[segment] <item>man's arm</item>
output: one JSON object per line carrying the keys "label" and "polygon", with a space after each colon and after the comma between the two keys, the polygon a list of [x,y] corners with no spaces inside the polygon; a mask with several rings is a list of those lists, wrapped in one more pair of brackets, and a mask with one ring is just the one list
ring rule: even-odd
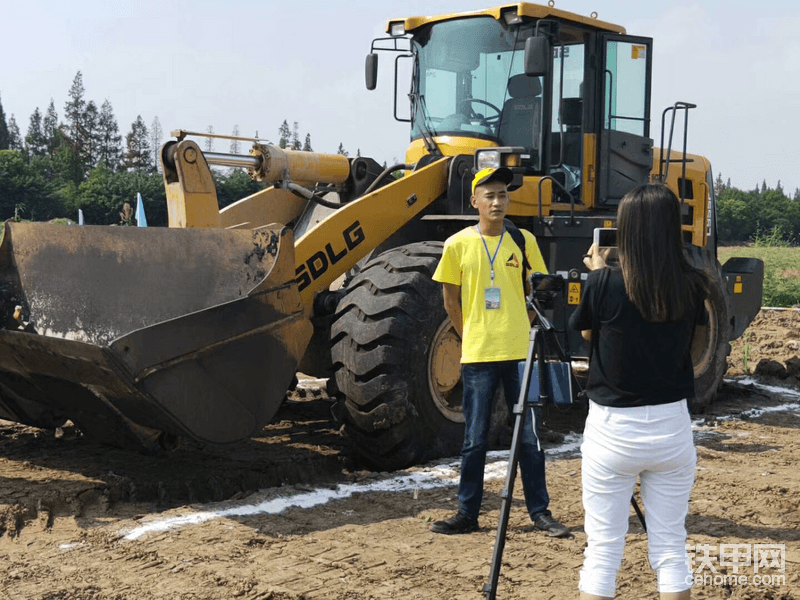
{"label": "man's arm", "polygon": [[461,293],[461,286],[448,283],[442,283],[443,289],[443,299],[445,309],[459,336],[463,338],[463,319],[462,308],[460,303]]}

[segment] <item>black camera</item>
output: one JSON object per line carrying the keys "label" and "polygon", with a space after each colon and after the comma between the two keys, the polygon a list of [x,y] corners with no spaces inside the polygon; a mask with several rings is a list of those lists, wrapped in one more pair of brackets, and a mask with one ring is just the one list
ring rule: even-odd
{"label": "black camera", "polygon": [[534,272],[529,277],[530,288],[533,294],[559,292],[564,289],[565,281],[562,276],[538,272]]}
{"label": "black camera", "polygon": [[565,280],[559,275],[554,275],[537,272],[529,274],[529,284],[530,294],[528,298],[528,304],[531,305],[534,301],[539,303],[541,309],[548,309],[553,307],[553,301],[555,297],[565,289]]}

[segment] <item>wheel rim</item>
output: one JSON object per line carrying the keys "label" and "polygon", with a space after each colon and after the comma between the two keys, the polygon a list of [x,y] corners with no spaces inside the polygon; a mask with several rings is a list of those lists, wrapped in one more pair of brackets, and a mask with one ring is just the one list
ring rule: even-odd
{"label": "wheel rim", "polygon": [[706,373],[712,364],[716,351],[719,334],[719,326],[717,318],[717,313],[713,304],[709,299],[706,299],[704,305],[707,318],[707,324],[695,326],[695,334],[692,343],[691,351],[695,380]]}
{"label": "wheel rim", "polygon": [[462,404],[462,387],[460,375],[461,341],[449,319],[445,319],[437,329],[433,338],[428,355],[428,385],[434,406],[445,418],[456,423],[464,423]]}

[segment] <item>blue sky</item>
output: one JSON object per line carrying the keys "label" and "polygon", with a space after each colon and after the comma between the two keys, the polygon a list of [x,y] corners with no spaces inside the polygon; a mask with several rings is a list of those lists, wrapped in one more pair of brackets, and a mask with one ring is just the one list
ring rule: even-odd
{"label": "blue sky", "polygon": [[[382,62],[378,89],[371,93],[364,88],[364,57],[373,38],[382,35],[386,21],[393,17],[471,10],[499,4],[469,0],[328,1],[280,2],[275,0],[102,2],[90,0],[16,2],[0,0],[5,28],[0,43],[0,98],[7,117],[13,114],[24,136],[33,109],[45,111],[52,97],[60,117],[76,72],[82,71],[86,100],[110,101],[123,135],[139,114],[148,126],[158,117],[165,135],[178,128],[229,134],[237,124],[242,136],[256,133],[275,142],[281,121],[298,121],[301,138],[310,133],[315,151],[335,152],[340,142],[353,155],[357,149],[380,162],[403,158],[409,129],[392,118],[392,70],[388,59]],[[636,0],[556,0],[556,7],[585,15],[596,11],[600,19],[624,26],[629,34],[654,37],[652,133],[658,144],[661,110],[679,99],[699,105],[690,115],[689,151],[709,157],[714,170],[737,187],[750,190],[764,179],[773,188],[779,179],[790,195],[800,184],[799,118],[800,95],[800,2],[773,0],[719,0],[655,2]],[[225,153],[229,145],[219,140],[214,149]]]}

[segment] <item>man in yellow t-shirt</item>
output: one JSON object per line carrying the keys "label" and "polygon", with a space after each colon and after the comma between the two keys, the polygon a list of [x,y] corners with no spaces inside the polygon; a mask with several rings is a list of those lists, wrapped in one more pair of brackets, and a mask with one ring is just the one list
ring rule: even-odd
{"label": "man in yellow t-shirt", "polygon": [[[465,427],[458,498],[460,509],[453,517],[431,524],[430,531],[447,534],[466,533],[477,530],[483,491],[483,479],[493,399],[501,382],[510,411],[520,392],[519,362],[525,360],[528,351],[530,323],[526,308],[523,280],[523,252],[504,228],[504,220],[510,203],[507,188],[514,176],[508,168],[487,168],[476,173],[472,183],[471,205],[478,211],[479,222],[446,239],[442,258],[432,279],[442,283],[445,308],[462,340],[462,374]],[[547,531],[550,536],[563,537],[571,535],[569,530],[554,519],[548,509],[549,499],[546,487],[544,455],[537,442],[533,417],[526,420],[520,459],[521,477],[528,512],[536,528]],[[546,272],[546,267],[534,236],[528,231],[520,230],[525,237],[525,254],[533,272]]]}

